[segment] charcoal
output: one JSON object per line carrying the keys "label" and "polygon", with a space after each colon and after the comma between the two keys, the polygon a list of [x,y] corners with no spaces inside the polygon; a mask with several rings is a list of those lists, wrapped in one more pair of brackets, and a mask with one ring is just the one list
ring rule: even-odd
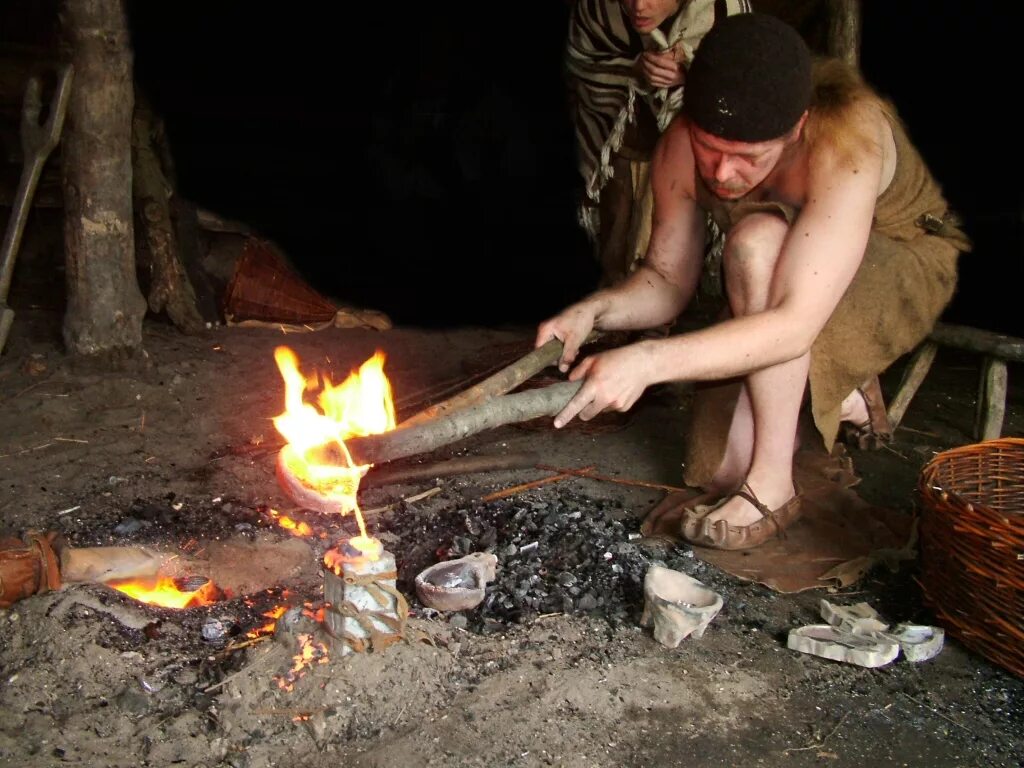
{"label": "charcoal", "polygon": [[552,490],[542,499],[527,497],[455,505],[425,517],[394,509],[378,518],[377,527],[400,540],[392,549],[400,554],[398,586],[410,594],[416,574],[433,563],[475,551],[492,553],[498,558],[497,579],[487,586],[485,600],[476,608],[465,613],[468,631],[489,635],[515,624],[533,621],[538,615],[550,613],[579,613],[606,620],[611,627],[638,622],[642,607],[642,583],[649,566],[656,563],[690,572],[702,564],[685,556],[689,550],[673,550],[667,563],[648,556],[639,540],[639,520],[623,515],[621,505],[569,492]]}

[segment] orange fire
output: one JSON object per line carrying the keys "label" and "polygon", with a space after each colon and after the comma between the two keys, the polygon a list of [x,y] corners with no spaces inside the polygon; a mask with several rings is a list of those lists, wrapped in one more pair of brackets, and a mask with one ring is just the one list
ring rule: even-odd
{"label": "orange fire", "polygon": [[300,521],[296,521],[286,516],[280,514],[277,510],[269,509],[270,516],[277,522],[279,526],[291,532],[293,536],[304,537],[308,537],[313,535],[313,530],[307,523]]}
{"label": "orange fire", "polygon": [[274,676],[279,688],[289,692],[293,690],[295,682],[305,674],[305,670],[315,664],[323,664],[329,662],[328,649],[326,645],[315,640],[310,634],[298,634],[299,652],[293,656],[293,665],[284,675]]}
{"label": "orange fire", "polygon": [[107,585],[143,603],[173,608],[185,608],[211,604],[215,602],[209,593],[210,583],[205,584],[197,590],[189,592],[182,591],[178,588],[173,579],[164,577],[152,580],[128,580],[107,582]]}
{"label": "orange fire", "polygon": [[[385,355],[379,350],[356,371],[352,372],[340,385],[334,386],[326,376],[305,377],[300,371],[295,353],[289,347],[279,346],[275,351],[275,359],[285,383],[285,412],[274,419],[275,426],[287,442],[280,455],[291,475],[320,496],[337,502],[337,511],[342,514],[354,511],[361,534],[351,541],[370,542],[357,501],[359,482],[371,465],[356,465],[344,442],[347,438],[377,434],[394,429],[396,422],[391,386],[383,371]],[[306,391],[316,392],[317,406],[305,401]]]}

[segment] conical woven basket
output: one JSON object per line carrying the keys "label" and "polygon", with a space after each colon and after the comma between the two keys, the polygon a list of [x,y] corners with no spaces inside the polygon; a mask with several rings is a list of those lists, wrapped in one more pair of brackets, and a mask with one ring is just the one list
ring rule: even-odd
{"label": "conical woven basket", "polygon": [[926,600],[949,632],[966,646],[1017,675],[1024,678],[1024,439],[1006,438],[961,447],[938,454],[921,472],[918,485],[922,509],[920,524],[921,570],[919,578]]}
{"label": "conical woven basket", "polygon": [[285,259],[268,241],[250,238],[237,262],[233,276],[224,294],[223,309],[225,318],[232,322],[251,320],[300,324],[333,321],[337,312],[337,307],[313,289],[290,267]]}

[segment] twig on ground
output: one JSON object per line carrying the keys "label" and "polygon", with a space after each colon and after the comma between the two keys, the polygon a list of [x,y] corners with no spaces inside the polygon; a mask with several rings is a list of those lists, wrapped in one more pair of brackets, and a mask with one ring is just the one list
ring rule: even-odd
{"label": "twig on ground", "polygon": [[8,402],[18,398],[23,395],[35,388],[47,382],[45,380],[34,383],[24,388],[18,392],[11,396],[0,402]]}
{"label": "twig on ground", "polygon": [[362,514],[365,516],[383,513],[394,509],[404,502],[410,503],[422,500],[433,496],[441,492],[442,488],[438,486],[424,492],[403,498],[398,501],[391,504],[380,507],[362,510]]}
{"label": "twig on ground", "polygon": [[568,468],[561,468],[544,464],[538,464],[535,468],[552,472],[576,475],[590,479],[605,481],[627,486],[641,487],[672,492],[685,491],[689,489],[669,485],[629,479],[612,477]]}
{"label": "twig on ground", "polygon": [[969,733],[973,733],[973,731],[960,723],[925,703],[901,691],[900,694],[912,702],[928,710],[934,714],[944,719],[948,722]]}
{"label": "twig on ground", "polygon": [[210,692],[219,688],[245,674],[249,673],[268,659],[277,656],[272,650],[266,652],[263,656],[250,663],[238,671],[224,678],[220,681],[204,689],[204,692]]}
{"label": "twig on ground", "polygon": [[896,427],[897,430],[903,430],[917,434],[934,438],[941,439],[940,435],[934,433],[916,429],[912,428],[906,426],[901,424]]}
{"label": "twig on ground", "polygon": [[515,495],[524,491],[532,489],[540,486],[572,477],[579,476],[579,473],[584,473],[593,470],[593,466],[583,468],[577,472],[566,472],[550,475],[546,477],[524,483],[485,495],[479,499],[482,502],[487,502]]}
{"label": "twig on ground", "polygon": [[226,655],[233,651],[248,647],[272,638],[272,634],[259,635],[260,636],[226,646],[225,648],[220,651],[219,655]]}
{"label": "twig on ground", "polygon": [[905,460],[908,460],[908,457],[882,442],[881,446],[885,449]]}
{"label": "twig on ground", "polygon": [[788,748],[782,751],[787,754],[793,752],[806,751],[814,749],[820,749],[824,746],[828,739],[832,737],[851,713],[846,711],[829,733],[815,742],[802,747],[794,748]]}
{"label": "twig on ground", "polygon": [[6,458],[40,450],[52,446],[53,442],[48,442],[41,445],[6,454],[0,454],[0,458]]}
{"label": "twig on ground", "polygon": [[451,476],[514,469],[532,468],[541,458],[537,453],[515,453],[503,455],[488,455],[457,457],[430,463],[408,466],[382,466],[371,469],[360,484],[361,489]]}

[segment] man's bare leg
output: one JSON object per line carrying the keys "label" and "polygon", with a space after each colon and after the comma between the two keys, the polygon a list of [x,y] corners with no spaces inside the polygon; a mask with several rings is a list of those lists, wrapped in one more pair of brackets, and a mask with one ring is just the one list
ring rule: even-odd
{"label": "man's bare leg", "polygon": [[846,422],[858,425],[867,423],[870,419],[868,408],[863,396],[858,390],[855,390],[846,397],[841,405],[841,411],[840,420]]}
{"label": "man's bare leg", "polygon": [[[753,448],[746,482],[760,501],[770,509],[777,509],[794,496],[793,461],[798,419],[809,367],[809,353],[799,358],[749,374],[745,386],[749,399],[753,424]],[[788,230],[786,223],[777,217],[765,214],[755,214],[744,219],[734,230],[726,244],[725,259],[727,289],[734,315],[750,314],[766,310],[771,300],[770,290],[777,258]],[[705,518],[711,523],[723,519],[735,526],[749,525],[762,517],[761,513],[746,500],[736,496]],[[723,465],[719,472],[729,469]]]}
{"label": "man's bare leg", "polygon": [[749,396],[745,385],[743,385],[736,403],[728,435],[725,453],[721,464],[713,477],[707,490],[722,494],[734,492],[740,485],[748,473],[752,461],[754,440],[754,421]]}

